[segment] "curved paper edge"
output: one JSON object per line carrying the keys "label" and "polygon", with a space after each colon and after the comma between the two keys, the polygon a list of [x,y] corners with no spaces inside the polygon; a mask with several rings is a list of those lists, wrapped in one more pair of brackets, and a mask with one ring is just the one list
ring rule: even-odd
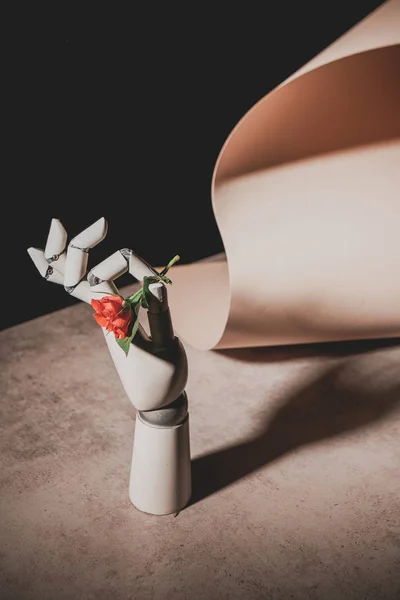
{"label": "curved paper edge", "polygon": [[[399,222],[399,200],[395,191],[398,183],[399,146],[396,141],[398,123],[391,127],[390,119],[380,119],[372,101],[366,104],[357,116],[357,127],[331,128],[328,138],[315,136],[315,127],[304,137],[304,118],[301,113],[325,83],[342,108],[347,83],[352,89],[352,99],[357,98],[357,88],[351,74],[361,73],[361,79],[366,87],[372,71],[376,76],[383,69],[387,86],[380,94],[378,86],[371,91],[379,96],[380,106],[388,99],[391,107],[386,116],[393,114],[398,88],[388,92],[398,61],[400,2],[392,0],[376,10],[257,103],[239,122],[225,142],[215,166],[212,183],[212,203],[227,255],[227,262],[196,264],[175,269],[170,304],[176,331],[187,343],[202,349],[267,345],[362,338],[397,337],[400,333],[400,325],[397,308],[400,304],[400,284],[395,283],[400,264],[400,255],[395,224]],[[340,233],[351,247],[344,254],[334,229],[348,219],[351,229],[341,228]],[[299,129],[296,136],[282,135],[288,116],[292,127]],[[294,200],[303,188],[307,193],[306,206]],[[354,237],[354,228],[364,213],[364,229]],[[388,210],[383,212],[375,200],[378,193]],[[353,276],[366,271],[368,260],[371,278]],[[290,224],[297,220],[302,236]],[[384,228],[373,227],[383,219]],[[336,273],[344,260],[346,269]],[[325,203],[317,201],[322,194]]]}
{"label": "curved paper edge", "polygon": [[199,349],[206,350],[217,347],[226,333],[226,328],[229,312],[231,295],[228,269],[226,259],[214,262],[200,262],[188,265],[174,267],[172,275],[173,283],[168,289],[169,303],[175,330],[182,340]]}

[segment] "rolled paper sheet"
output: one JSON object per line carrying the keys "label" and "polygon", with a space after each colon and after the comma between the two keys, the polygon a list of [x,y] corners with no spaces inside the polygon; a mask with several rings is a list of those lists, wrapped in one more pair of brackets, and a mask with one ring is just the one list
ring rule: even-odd
{"label": "rolled paper sheet", "polygon": [[202,349],[287,344],[400,336],[400,0],[391,0],[381,6],[257,103],[237,125],[223,146],[214,169],[211,194],[214,213],[225,248],[226,260],[174,267],[171,277],[173,284],[169,289],[169,300],[175,331],[187,343]]}
{"label": "rolled paper sheet", "polygon": [[58,269],[62,273],[64,272],[66,255],[67,232],[59,220],[52,218],[51,224],[45,248],[44,254],[49,263],[54,263],[52,266]]}

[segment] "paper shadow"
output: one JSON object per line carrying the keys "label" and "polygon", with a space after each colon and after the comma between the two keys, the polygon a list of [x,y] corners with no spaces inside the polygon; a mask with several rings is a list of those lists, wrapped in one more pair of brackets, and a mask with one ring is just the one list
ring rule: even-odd
{"label": "paper shadow", "polygon": [[343,357],[366,353],[375,350],[400,346],[400,338],[389,338],[353,340],[283,345],[212,350],[233,360],[251,363],[267,363],[286,362],[303,358],[322,357]]}
{"label": "paper shadow", "polygon": [[[292,451],[307,445],[367,426],[383,418],[400,404],[400,384],[397,363],[382,368],[387,371],[362,376],[362,389],[357,389],[360,383],[348,382],[348,373],[351,369],[351,360],[347,365],[343,364],[330,369],[310,383],[288,396],[271,418],[260,416],[261,422],[259,433],[243,441],[196,458],[192,462],[192,479],[193,491],[190,506],[260,469]],[[389,389],[374,392],[374,380],[377,376],[380,381],[392,381]],[[393,383],[393,374],[397,380]]]}

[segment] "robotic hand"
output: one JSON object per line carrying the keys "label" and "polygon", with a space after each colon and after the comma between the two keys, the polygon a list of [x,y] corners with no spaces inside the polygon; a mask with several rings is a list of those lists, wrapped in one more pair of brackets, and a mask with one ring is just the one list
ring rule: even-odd
{"label": "robotic hand", "polygon": [[[152,411],[176,402],[184,393],[188,375],[188,365],[185,351],[179,339],[174,335],[168,303],[166,286],[161,282],[149,284],[151,294],[147,314],[150,333],[150,338],[140,324],[127,357],[117,343],[114,336],[110,334],[103,328],[107,345],[124,388],[129,399],[138,411]],[[107,221],[102,217],[71,240],[67,248],[67,233],[59,220],[53,218],[44,251],[36,248],[29,248],[28,252],[41,275],[50,282],[61,284],[69,294],[88,303],[93,299],[99,299],[106,295],[119,293],[113,281],[127,271],[139,280],[157,274],[151,266],[129,249],[119,250],[92,269],[87,274],[88,254],[89,250],[101,242],[107,234]]]}
{"label": "robotic hand", "polygon": [[[173,332],[166,287],[162,282],[150,283],[147,314],[150,337],[140,324],[131,344],[128,355],[119,347],[114,336],[103,328],[106,343],[128,398],[137,410],[137,414],[130,483],[130,499],[137,508],[152,514],[167,514],[179,511],[189,499],[191,491],[190,456],[188,421],[188,404],[185,389],[188,377],[188,363],[183,345]],[[137,279],[142,281],[145,276],[157,275],[156,271],[130,249],[119,250],[87,272],[89,250],[102,241],[107,233],[107,221],[101,218],[72,239],[67,248],[67,234],[59,219],[52,220],[44,251],[30,247],[28,252],[39,272],[48,281],[63,285],[69,294],[88,303],[104,296],[119,293],[113,281],[127,271]]]}

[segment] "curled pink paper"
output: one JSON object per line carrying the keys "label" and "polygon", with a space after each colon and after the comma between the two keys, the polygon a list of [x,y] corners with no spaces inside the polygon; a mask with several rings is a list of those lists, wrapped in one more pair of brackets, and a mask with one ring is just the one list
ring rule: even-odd
{"label": "curled pink paper", "polygon": [[400,336],[400,4],[399,0],[389,0],[257,103],[236,126],[221,150],[213,175],[212,202],[215,216],[225,247],[226,259],[176,267],[170,291],[170,302],[176,331],[185,342],[202,349],[270,345]]}

